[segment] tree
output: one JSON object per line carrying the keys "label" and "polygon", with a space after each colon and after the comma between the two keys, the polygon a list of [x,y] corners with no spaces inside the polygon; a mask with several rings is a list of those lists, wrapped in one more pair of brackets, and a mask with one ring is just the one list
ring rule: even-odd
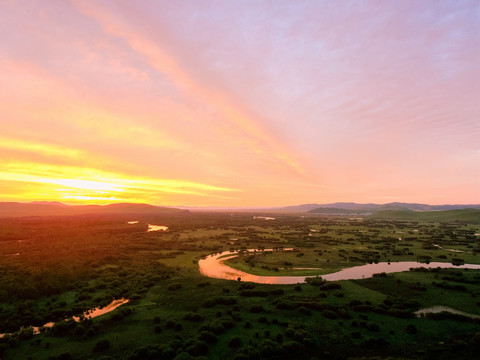
{"label": "tree", "polygon": [[237,348],[241,346],[242,342],[241,338],[237,336],[235,336],[231,338],[229,342],[229,347],[233,348]]}
{"label": "tree", "polygon": [[94,352],[101,352],[109,349],[110,347],[110,341],[107,339],[103,339],[99,341],[95,344],[93,351]]}

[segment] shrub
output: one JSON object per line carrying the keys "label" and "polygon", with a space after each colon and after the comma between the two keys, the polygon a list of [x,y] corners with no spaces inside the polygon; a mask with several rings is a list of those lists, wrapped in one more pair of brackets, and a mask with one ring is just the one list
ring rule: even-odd
{"label": "shrub", "polygon": [[359,331],[355,331],[351,333],[351,336],[353,339],[357,339],[361,338],[361,333]]}
{"label": "shrub", "polygon": [[[157,358],[160,353],[160,348],[156,345],[149,345],[140,347],[134,349],[133,353],[127,358],[130,360],[152,360]],[[170,359],[173,358],[172,356]]]}
{"label": "shrub", "polygon": [[241,296],[250,297],[267,297],[269,294],[269,292],[261,290],[242,290],[240,293]]}
{"label": "shrub", "polygon": [[219,335],[225,333],[226,330],[224,326],[220,321],[216,320],[217,321],[213,321],[207,324],[205,324],[200,327],[200,331],[209,331],[215,333],[213,334]]}
{"label": "shrub", "polygon": [[285,336],[288,337],[293,337],[295,333],[295,331],[292,327],[288,327],[285,331]]}
{"label": "shrub", "polygon": [[366,327],[368,330],[374,332],[378,332],[380,329],[379,325],[375,323],[368,323]]}
{"label": "shrub", "polygon": [[322,313],[324,317],[328,318],[329,319],[336,319],[338,317],[337,313],[331,310],[325,309]]}
{"label": "shrub", "polygon": [[19,339],[22,340],[27,340],[32,338],[34,334],[32,326],[22,330],[18,336]]}
{"label": "shrub", "polygon": [[114,321],[121,321],[124,317],[124,316],[121,312],[117,312],[113,314],[110,317],[111,320]]}
{"label": "shrub", "polygon": [[110,347],[110,341],[106,339],[101,339],[103,340],[98,341],[95,345],[93,352],[101,352],[109,349]]}
{"label": "shrub", "polygon": [[217,298],[209,299],[207,300],[202,303],[202,307],[204,308],[208,308],[212,307],[216,305],[233,305],[237,303],[237,300],[233,297],[215,297]]}
{"label": "shrub", "polygon": [[301,349],[301,344],[296,341],[287,341],[283,343],[281,347],[281,351],[286,354],[292,355],[294,354],[298,355],[298,353]]}
{"label": "shrub", "polygon": [[204,317],[197,313],[190,312],[185,315],[183,319],[189,321],[196,322],[200,322],[204,320]]}
{"label": "shrub", "polygon": [[287,300],[280,300],[276,305],[277,308],[283,310],[292,310],[298,307],[298,304],[294,302]]}
{"label": "shrub", "polygon": [[342,288],[341,284],[333,282],[329,283],[325,283],[325,284],[320,286],[320,290],[324,291],[333,290],[338,290]]}
{"label": "shrub", "polygon": [[175,284],[171,284],[168,288],[168,290],[172,290],[171,291],[175,290],[179,290],[183,288],[182,284],[176,283]]}
{"label": "shrub", "polygon": [[190,355],[195,356],[199,356],[206,355],[208,352],[208,346],[206,342],[202,341],[194,341],[194,343],[187,347],[186,350]]}
{"label": "shrub", "polygon": [[269,291],[270,295],[282,295],[284,294],[284,290],[282,289],[274,289]]}
{"label": "shrub", "polygon": [[457,266],[459,265],[463,265],[465,262],[465,260],[460,258],[452,258],[452,264]]}
{"label": "shrub", "polygon": [[262,343],[260,347],[260,359],[275,359],[280,358],[278,352],[278,348],[279,348],[278,344],[268,339],[267,339],[262,342]]}
{"label": "shrub", "polygon": [[235,326],[233,322],[230,320],[224,319],[226,320],[222,320],[221,323],[224,327],[226,329],[230,329],[234,327]]}
{"label": "shrub", "polygon": [[262,305],[252,305],[249,310],[249,311],[253,313],[257,313],[264,312],[265,310]]}
{"label": "shrub", "polygon": [[409,324],[408,326],[407,324],[406,331],[407,333],[412,335],[416,334],[418,330],[417,329],[414,324]]}
{"label": "shrub", "polygon": [[233,348],[237,348],[241,346],[242,342],[240,337],[236,336],[235,336],[231,338],[229,342],[229,347]]}
{"label": "shrub", "polygon": [[302,306],[298,308],[298,311],[303,314],[306,315],[310,315],[312,314],[311,310],[308,309],[303,306]]}
{"label": "shrub", "polygon": [[476,344],[480,344],[480,332],[476,332],[474,335],[473,340]]}
{"label": "shrub", "polygon": [[172,347],[168,346],[166,347],[164,347],[161,352],[162,357],[160,358],[167,359],[172,359],[175,357],[176,353],[176,352]]}
{"label": "shrub", "polygon": [[52,333],[56,336],[66,336],[70,331],[74,329],[77,325],[75,321],[62,321],[55,323],[55,324],[52,328]]}
{"label": "shrub", "polygon": [[73,335],[76,337],[80,337],[84,335],[85,333],[85,327],[81,324],[77,324],[73,332]]}
{"label": "shrub", "polygon": [[260,323],[267,323],[268,321],[269,320],[265,317],[261,317],[256,320]]}
{"label": "shrub", "polygon": [[168,322],[167,320],[166,327],[167,329],[171,329],[175,328],[176,324],[174,321],[170,320]]}
{"label": "shrub", "polygon": [[216,335],[209,331],[202,331],[198,336],[199,339],[208,343],[208,344],[212,344],[216,343],[218,339],[217,339]]}
{"label": "shrub", "polygon": [[57,358],[56,356],[56,360],[71,360],[72,358],[71,354],[68,352],[67,352],[60,354]]}
{"label": "shrub", "polygon": [[293,337],[295,341],[300,342],[302,342],[308,338],[312,337],[311,336],[311,334],[305,330],[301,329],[296,329],[298,330],[295,330]]}

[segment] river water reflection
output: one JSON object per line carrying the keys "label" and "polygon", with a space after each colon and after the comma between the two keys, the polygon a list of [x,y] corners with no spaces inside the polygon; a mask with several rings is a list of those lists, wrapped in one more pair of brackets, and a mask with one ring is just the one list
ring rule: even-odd
{"label": "river water reflection", "polygon": [[[159,225],[146,224],[148,225],[147,232],[158,231],[167,231],[168,229],[169,228],[167,226]],[[139,222],[138,220],[135,220],[131,221],[127,221],[127,224],[131,225],[135,224],[139,224]]]}
{"label": "river water reflection", "polygon": [[480,315],[473,314],[464,312],[459,310],[444,306],[432,306],[434,307],[424,308],[419,310],[414,313],[417,317],[427,316],[429,314],[436,314],[444,312],[450,313],[467,317],[474,319],[480,319]]}
{"label": "river water reflection", "polygon": [[148,227],[147,232],[156,231],[167,231],[168,229],[168,227],[166,226],[154,225],[148,224]]}
{"label": "river water reflection", "polygon": [[[224,261],[238,256],[238,252],[225,251],[225,252],[210,255],[204,258],[199,261],[199,267],[200,273],[207,277],[230,280],[238,280],[239,278],[243,281],[266,284],[293,284],[305,282],[305,279],[313,276],[262,276],[250,274],[233,268],[224,264]],[[417,268],[421,267],[428,268],[457,268],[480,269],[480,265],[474,264],[468,264],[457,266],[450,263],[436,262],[430,262],[429,264],[412,261],[404,262],[382,262],[375,264],[368,264],[346,268],[334,273],[319,275],[323,279],[328,281],[347,280],[352,280],[372,277],[375,274],[384,272],[389,273],[407,271],[411,268]],[[249,249],[248,252],[260,252],[259,250]],[[265,249],[265,251],[272,251],[272,249]],[[277,252],[283,250],[273,250]],[[283,249],[286,251],[291,249]]]}
{"label": "river water reflection", "polygon": [[[91,319],[108,313],[114,310],[120,306],[129,302],[129,299],[118,299],[113,301],[108,305],[104,307],[95,308],[90,310],[85,311],[81,317],[73,316],[73,320],[76,322],[80,322],[83,318],[86,319]],[[56,324],[53,322],[49,322],[40,327],[32,327],[34,336],[41,333],[41,328],[47,329],[52,327]],[[4,337],[4,336],[8,334],[0,334],[0,338]]]}

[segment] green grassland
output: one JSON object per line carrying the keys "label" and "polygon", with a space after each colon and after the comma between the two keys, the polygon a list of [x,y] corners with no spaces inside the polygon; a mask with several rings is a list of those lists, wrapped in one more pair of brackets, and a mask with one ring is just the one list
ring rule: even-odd
{"label": "green grassland", "polygon": [[[226,264],[239,270],[258,275],[320,275],[337,271],[343,268],[376,262],[400,261],[441,262],[451,262],[453,258],[461,258],[467,263],[479,263],[478,238],[475,234],[475,226],[463,224],[428,223],[388,221],[382,223],[371,220],[359,223],[357,220],[350,222],[344,219],[344,223],[321,227],[312,226],[297,238],[292,238],[288,235],[284,235],[296,249],[291,252],[250,254],[227,260]],[[303,270],[295,268],[318,268],[318,270],[308,269]]]}
{"label": "green grassland", "polygon": [[[417,318],[413,313],[421,308],[442,305],[480,316],[480,270],[436,269],[375,276],[369,279],[332,282],[315,281],[296,285],[266,285],[206,278],[198,272],[198,261],[202,256],[221,251],[253,248],[294,247],[295,251],[243,256],[227,261],[229,265],[251,273],[263,275],[307,275],[328,273],[342,268],[371,262],[416,260],[449,262],[458,257],[468,263],[480,263],[480,241],[478,224],[465,221],[416,220],[368,218],[361,220],[342,217],[275,215],[275,220],[264,221],[247,214],[201,214],[182,213],[131,217],[117,215],[0,219],[0,333],[16,332],[20,327],[39,326],[49,321],[58,321],[52,329],[34,337],[29,329],[0,338],[0,359],[7,359],[178,359],[366,359],[370,358],[413,359],[473,359],[480,349],[479,321],[466,317],[446,314]],[[117,298],[127,298],[131,301],[108,314],[78,323],[62,320],[89,309],[107,304]],[[169,226],[168,232],[145,232],[148,223]],[[127,225],[128,220],[140,220],[139,224]],[[317,270],[299,270],[294,267],[321,269]]]}
{"label": "green grassland", "polygon": [[473,224],[480,224],[480,209],[475,209],[470,209],[449,210],[443,211],[422,211],[400,210],[386,210],[378,212],[367,217],[370,219],[390,219],[397,220],[420,221],[442,221],[465,222]]}

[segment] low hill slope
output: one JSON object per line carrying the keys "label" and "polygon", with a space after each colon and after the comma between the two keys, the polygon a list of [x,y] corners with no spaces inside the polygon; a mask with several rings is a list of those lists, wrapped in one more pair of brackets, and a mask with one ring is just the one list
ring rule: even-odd
{"label": "low hill slope", "polygon": [[307,212],[309,213],[318,214],[354,214],[365,213],[369,211],[367,210],[354,210],[338,208],[322,207],[311,210]]}
{"label": "low hill slope", "polygon": [[425,212],[406,210],[388,210],[376,212],[376,213],[366,217],[366,219],[385,219],[398,220],[421,221],[458,221],[475,224],[480,224],[480,209],[473,209],[468,209],[438,211],[423,211]]}
{"label": "low hill slope", "polygon": [[161,214],[183,212],[188,212],[188,210],[182,210],[174,208],[154,206],[149,204],[127,203],[121,203],[106,205],[68,205],[56,202],[39,202],[29,203],[7,202],[0,202],[0,217],[44,216],[56,216],[69,215],[92,214]]}
{"label": "low hill slope", "polygon": [[281,208],[275,208],[274,211],[296,212],[300,212],[323,213],[327,212],[324,208],[333,209],[352,210],[364,212],[373,212],[387,210],[403,210],[405,209],[419,211],[453,210],[472,208],[480,209],[480,204],[468,204],[460,205],[462,204],[448,205],[449,204],[441,205],[433,205],[414,203],[407,203],[395,202],[384,204],[366,203],[362,204],[350,202],[335,202],[337,203],[321,204],[306,204],[293,206],[289,206]]}

